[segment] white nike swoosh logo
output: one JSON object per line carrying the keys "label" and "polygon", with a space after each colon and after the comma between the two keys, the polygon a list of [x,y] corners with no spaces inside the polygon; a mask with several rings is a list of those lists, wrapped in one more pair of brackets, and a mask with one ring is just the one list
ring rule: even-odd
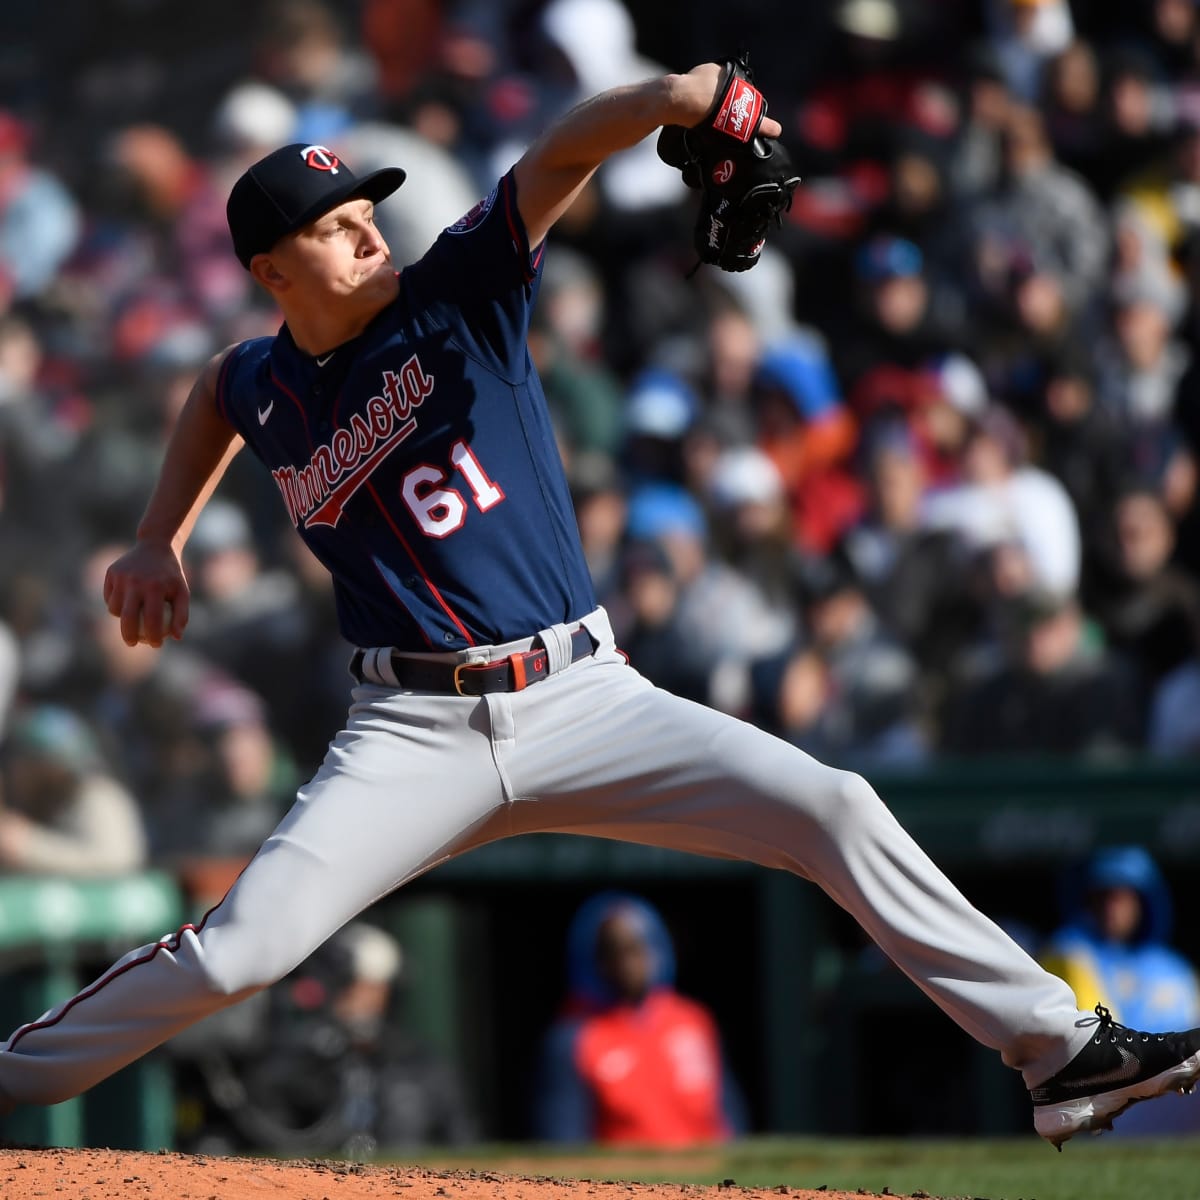
{"label": "white nike swoosh logo", "polygon": [[272,412],[274,404],[274,400],[264,409],[259,409],[257,413],[258,419],[260,426],[264,425]]}
{"label": "white nike swoosh logo", "polygon": [[316,358],[316,362],[318,366],[322,367],[332,358],[336,351],[334,351],[321,358]]}
{"label": "white nike swoosh logo", "polygon": [[1123,1046],[1118,1046],[1118,1052],[1121,1058],[1121,1063],[1109,1071],[1087,1078],[1071,1081],[1071,1088],[1076,1089],[1085,1089],[1103,1085],[1112,1085],[1121,1083],[1131,1078],[1138,1073],[1140,1066],[1138,1059]]}

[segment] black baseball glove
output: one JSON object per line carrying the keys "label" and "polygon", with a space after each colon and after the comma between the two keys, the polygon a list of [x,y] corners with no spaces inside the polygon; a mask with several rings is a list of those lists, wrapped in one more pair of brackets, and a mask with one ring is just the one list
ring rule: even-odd
{"label": "black baseball glove", "polygon": [[694,244],[701,261],[728,271],[744,271],[756,265],[772,219],[781,224],[781,214],[790,206],[792,193],[800,179],[784,146],[779,141],[757,134],[767,107],[765,99],[755,86],[744,58],[727,60],[714,106],[702,121],[691,127],[665,126],[658,137],[657,152],[662,160],[681,171],[684,183],[703,192],[694,230]]}

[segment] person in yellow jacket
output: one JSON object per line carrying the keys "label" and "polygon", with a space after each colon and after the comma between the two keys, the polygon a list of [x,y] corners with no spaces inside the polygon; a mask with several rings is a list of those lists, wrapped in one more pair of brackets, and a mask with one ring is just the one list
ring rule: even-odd
{"label": "person in yellow jacket", "polygon": [[[1071,873],[1063,883],[1064,923],[1051,937],[1040,955],[1043,966],[1069,983],[1082,1010],[1104,1005],[1118,1022],[1134,1028],[1166,1028],[1173,1022],[1186,1027],[1200,1018],[1200,978],[1194,965],[1169,944],[1174,910],[1165,878],[1152,856],[1141,846],[1121,846],[1098,850],[1079,872]],[[1122,1133],[1200,1130],[1200,1097],[1189,1097],[1187,1104],[1149,1120],[1141,1106],[1135,1106],[1121,1124]]]}

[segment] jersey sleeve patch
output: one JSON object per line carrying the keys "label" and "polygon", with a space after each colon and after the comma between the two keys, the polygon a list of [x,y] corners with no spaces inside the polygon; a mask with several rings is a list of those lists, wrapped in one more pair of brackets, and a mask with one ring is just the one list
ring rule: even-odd
{"label": "jersey sleeve patch", "polygon": [[527,235],[516,204],[514,179],[511,171],[505,174],[491,192],[454,223],[446,228],[445,233],[458,236],[467,234],[483,225],[498,199],[513,251],[517,259],[523,282],[528,286],[536,276],[540,261],[542,247],[540,245],[536,256],[531,256]]}
{"label": "jersey sleeve patch", "polygon": [[476,204],[466,213],[451,225],[447,227],[446,232],[452,234],[462,234],[468,232],[483,222],[494,205],[498,192],[498,186],[492,189],[490,193]]}

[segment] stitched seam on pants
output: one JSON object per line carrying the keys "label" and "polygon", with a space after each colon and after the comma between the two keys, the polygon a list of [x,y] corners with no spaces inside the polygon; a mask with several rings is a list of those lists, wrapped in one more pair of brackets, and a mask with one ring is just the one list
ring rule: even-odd
{"label": "stitched seam on pants", "polygon": [[497,725],[513,729],[513,719],[510,697],[505,693],[489,693],[483,697],[486,703],[489,723],[489,740],[491,747],[493,761],[500,781],[505,802],[511,806],[514,797],[512,784],[503,759],[503,748],[505,744],[511,744],[515,739],[515,732],[506,736],[497,736]]}

